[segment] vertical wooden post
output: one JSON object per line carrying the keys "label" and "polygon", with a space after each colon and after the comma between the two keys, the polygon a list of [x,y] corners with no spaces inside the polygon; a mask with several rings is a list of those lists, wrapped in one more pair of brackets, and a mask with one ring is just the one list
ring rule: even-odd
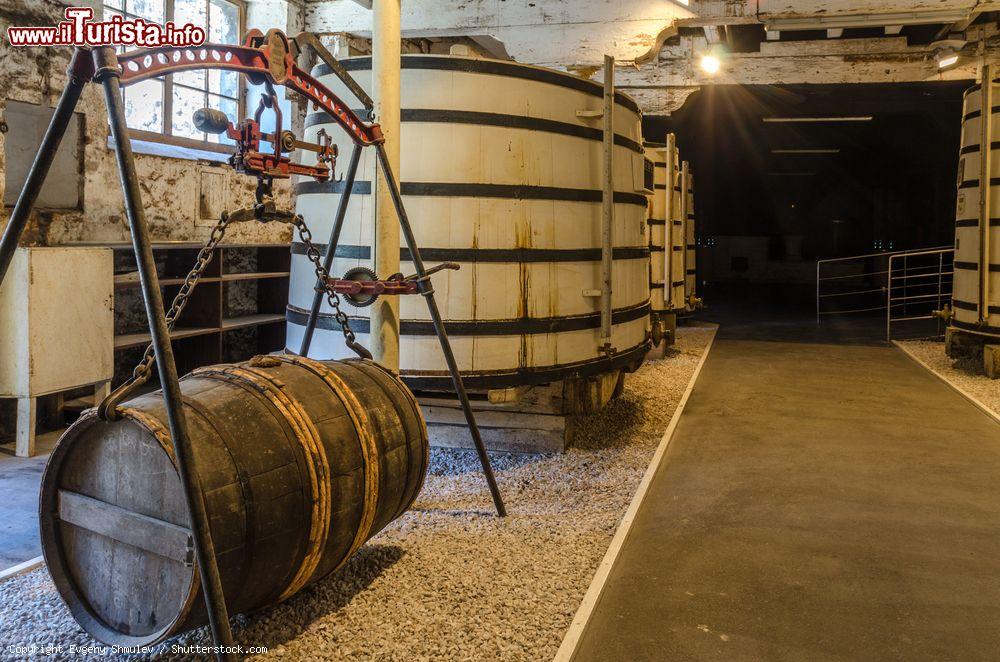
{"label": "vertical wooden post", "polygon": [[[391,171],[401,178],[400,163],[400,77],[401,53],[400,0],[374,0],[373,7],[373,86],[376,116],[385,137],[384,151]],[[400,271],[400,230],[391,195],[384,177],[376,176],[376,190],[374,270],[382,279]],[[399,297],[378,297],[370,310],[370,349],[375,361],[394,371],[399,371]]]}
{"label": "vertical wooden post", "polygon": [[37,416],[37,399],[33,397],[18,398],[17,405],[15,454],[19,457],[31,457],[35,455],[36,428]]}
{"label": "vertical wooden post", "polygon": [[664,244],[664,272],[663,276],[665,308],[672,310],[677,307],[673,299],[674,289],[672,284],[673,254],[672,246],[673,242],[674,188],[675,184],[673,174],[676,163],[676,135],[670,132],[666,137],[666,144],[665,167],[666,174]]}
{"label": "vertical wooden post", "polygon": [[979,323],[989,324],[990,286],[990,247],[991,230],[990,223],[991,216],[992,142],[993,77],[991,64],[984,64],[982,71],[981,96],[981,116],[979,198],[979,216],[980,248],[979,273],[980,281],[978,306],[979,310]]}
{"label": "vertical wooden post", "polygon": [[94,407],[98,406],[105,399],[110,396],[111,390],[111,381],[107,380],[98,383],[94,385]]}
{"label": "vertical wooden post", "polygon": [[687,307],[690,294],[687,288],[687,273],[688,267],[687,254],[688,216],[689,212],[688,205],[688,197],[687,192],[689,180],[689,165],[687,161],[683,161],[681,166],[680,189],[681,187],[680,200],[680,205],[682,248],[681,252],[682,258],[682,273],[681,277],[684,282],[683,293],[684,291],[684,298],[681,307]]}
{"label": "vertical wooden post", "polygon": [[612,299],[614,224],[614,184],[613,161],[614,139],[614,58],[605,54],[604,63],[603,157],[602,236],[601,287],[601,345],[604,352],[610,354],[612,350]]}

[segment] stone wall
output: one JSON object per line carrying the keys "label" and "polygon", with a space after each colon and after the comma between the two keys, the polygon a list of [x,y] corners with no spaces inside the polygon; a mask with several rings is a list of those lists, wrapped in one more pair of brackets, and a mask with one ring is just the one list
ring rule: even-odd
{"label": "stone wall", "polygon": [[[130,240],[114,152],[109,145],[109,130],[102,92],[98,85],[88,85],[76,110],[81,114],[81,195],[79,209],[35,210],[21,243],[27,246],[53,246],[80,243],[122,242]],[[213,221],[199,218],[199,180],[205,171],[215,175],[213,187],[222,182],[229,192],[227,208],[233,209],[252,202],[256,180],[231,171],[222,161],[227,157],[219,153],[219,163],[136,153],[135,159],[142,190],[143,202],[154,241],[205,241]],[[12,48],[3,36],[0,40],[0,117],[11,100],[53,108],[64,88],[70,48]],[[62,19],[67,3],[56,0],[12,0],[0,3],[0,35],[5,35],[8,25],[53,25]],[[303,28],[303,10],[299,4],[282,0],[252,0],[248,3],[247,27],[280,28],[293,35]],[[253,224],[233,226],[227,236],[226,243],[289,242],[290,229],[279,224]],[[12,432],[13,401],[0,401],[0,439]],[[291,207],[291,188],[288,182],[275,182],[280,205]],[[0,200],[6,181],[5,136],[0,133]],[[73,6],[90,6],[100,13],[100,0],[72,1]],[[295,109],[293,128],[300,127],[304,109]],[[11,210],[8,206],[0,216],[0,229],[5,226]]]}

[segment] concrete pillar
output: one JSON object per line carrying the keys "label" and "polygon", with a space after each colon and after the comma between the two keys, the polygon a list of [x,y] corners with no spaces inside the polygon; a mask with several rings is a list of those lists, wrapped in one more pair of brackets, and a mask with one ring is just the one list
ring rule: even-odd
{"label": "concrete pillar", "polygon": [[[397,180],[401,182],[399,147],[400,119],[400,59],[401,55],[400,0],[373,0],[373,38],[372,42],[373,64],[373,97],[376,115],[386,139],[385,146],[388,158]],[[380,278],[385,278],[399,271],[400,230],[398,220],[384,179],[381,175],[377,178],[376,193],[374,269]],[[391,370],[399,371],[399,296],[380,297],[371,307],[370,349],[375,360]]]}

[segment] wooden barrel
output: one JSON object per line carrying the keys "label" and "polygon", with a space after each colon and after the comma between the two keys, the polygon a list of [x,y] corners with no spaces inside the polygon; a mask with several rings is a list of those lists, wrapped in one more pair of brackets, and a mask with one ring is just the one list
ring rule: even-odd
{"label": "wooden barrel", "polygon": [[[420,490],[428,463],[428,435],[419,407],[407,388],[390,372],[367,360],[317,361],[294,356],[270,356],[235,365],[219,365],[198,369],[180,381],[186,417],[230,615],[255,610],[281,601],[341,567],[360,546],[409,507]],[[40,525],[44,557],[55,584],[79,624],[102,643],[125,646],[148,645],[208,622],[191,542],[189,523],[159,391],[126,402],[120,422],[103,422],[90,411],[66,431],[53,452],[43,475],[40,504]]]}
{"label": "wooden barrel", "polygon": [[[524,386],[616,371],[641,361],[649,346],[649,250],[645,235],[646,205],[640,111],[634,100],[621,93],[615,95],[612,344],[618,351],[611,357],[602,350],[600,297],[602,241],[602,85],[576,76],[508,61],[433,55],[403,55],[401,63],[401,191],[424,260],[430,265],[443,261],[456,261],[462,268],[433,277],[438,302],[467,388],[481,390]],[[453,387],[422,297],[400,298],[400,369],[403,379],[414,389],[449,392]],[[356,266],[372,267],[374,154],[364,154],[352,193],[332,272],[339,275]],[[301,245],[293,242],[287,322],[288,348],[298,349],[314,294],[315,276]],[[309,224],[318,243],[327,240],[344,183],[303,181],[296,184],[296,208]],[[323,359],[347,356],[339,326],[324,301],[311,347],[311,356]],[[353,148],[323,113],[306,116],[304,136],[312,141],[322,129],[340,141],[341,155]],[[368,344],[370,308],[344,307],[360,342]],[[361,57],[341,61],[363,87],[370,87],[372,58]],[[328,66],[320,64],[312,72],[334,92],[352,98]],[[403,274],[414,271],[405,245],[400,256]]]}

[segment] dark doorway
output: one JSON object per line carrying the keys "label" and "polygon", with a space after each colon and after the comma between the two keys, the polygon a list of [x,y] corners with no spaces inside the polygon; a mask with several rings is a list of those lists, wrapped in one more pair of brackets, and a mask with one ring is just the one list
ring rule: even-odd
{"label": "dark doorway", "polygon": [[954,233],[954,209],[963,94],[972,81],[930,83],[762,86],[719,85],[701,89],[670,117],[646,117],[643,124],[646,140],[661,141],[667,132],[675,132],[682,159],[689,161],[694,174],[700,284],[709,307],[727,300],[759,300],[806,312],[814,305],[814,277],[816,259],[952,244]]}

